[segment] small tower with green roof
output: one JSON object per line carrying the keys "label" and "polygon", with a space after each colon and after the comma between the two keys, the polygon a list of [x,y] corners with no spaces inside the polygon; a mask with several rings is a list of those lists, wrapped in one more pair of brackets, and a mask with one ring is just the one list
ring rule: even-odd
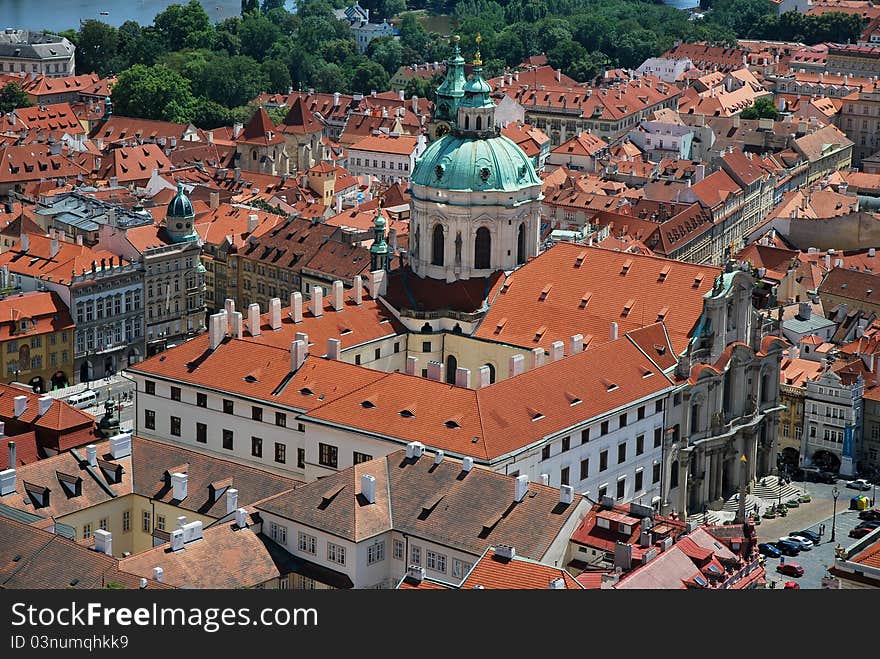
{"label": "small tower with green roof", "polygon": [[385,239],[387,222],[383,216],[381,206],[381,199],[380,199],[373,225],[374,241],[370,248],[371,258],[371,271],[382,270],[390,270],[391,253],[390,248]]}
{"label": "small tower with green roof", "polygon": [[464,96],[466,80],[465,73],[465,61],[461,54],[459,44],[460,38],[456,35],[453,39],[453,53],[447,61],[446,77],[435,93],[435,109],[430,128],[431,138],[435,139],[447,133],[456,123],[459,103]]}
{"label": "small tower with green roof", "polygon": [[178,181],[177,193],[167,206],[165,225],[166,232],[172,243],[178,243],[198,240],[198,235],[194,227],[195,213],[191,201],[184,191],[183,184]]}

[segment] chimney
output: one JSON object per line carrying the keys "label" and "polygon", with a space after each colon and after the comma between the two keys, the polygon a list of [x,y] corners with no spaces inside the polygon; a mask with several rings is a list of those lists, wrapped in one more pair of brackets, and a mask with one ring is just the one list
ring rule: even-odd
{"label": "chimney", "polygon": [[413,113],[417,115],[418,115],[419,110],[418,103],[418,96],[416,95],[412,95],[411,98],[411,108]]}
{"label": "chimney", "polygon": [[462,471],[465,473],[469,473],[473,468],[473,458],[468,456],[462,459]]}
{"label": "chimney", "polygon": [[523,474],[516,477],[515,482],[514,502],[521,502],[524,498],[528,490],[529,480],[527,475]]}
{"label": "chimney", "polygon": [[117,459],[131,455],[131,432],[126,432],[114,436],[109,439],[109,451],[112,458]]}
{"label": "chimney", "polygon": [[335,311],[340,312],[344,310],[343,290],[343,282],[340,280],[334,280],[332,287],[332,292],[331,305]]}
{"label": "chimney", "polygon": [[417,370],[418,358],[414,356],[409,356],[406,358],[405,371],[407,375],[415,376],[417,374]]}
{"label": "chimney", "polygon": [[223,315],[219,313],[210,315],[209,320],[209,346],[211,351],[216,350],[222,341],[223,335],[223,330],[222,325],[224,321]]}
{"label": "chimney", "polygon": [[290,310],[289,315],[295,324],[296,323],[302,322],[302,294],[299,292],[294,292],[290,294]]}
{"label": "chimney", "polygon": [[370,271],[371,281],[371,287],[370,291],[372,299],[376,299],[381,296],[386,294],[387,281],[385,276],[386,274],[385,270]]}
{"label": "chimney", "polygon": [[96,551],[103,553],[109,556],[112,556],[112,533],[102,529],[96,529],[93,533],[95,543],[94,547]]}
{"label": "chimney", "polygon": [[147,583],[148,583],[147,579],[142,577],[141,579],[140,577],[139,583],[140,589],[144,589],[147,587]]}
{"label": "chimney", "polygon": [[803,301],[799,303],[798,317],[802,320],[809,320],[811,317],[811,305],[809,301]]}
{"label": "chimney", "polygon": [[550,581],[548,588],[551,589],[565,589],[565,580],[561,577],[557,577]]}
{"label": "chimney", "polygon": [[29,252],[29,234],[23,232],[20,236],[20,251],[24,253]]}
{"label": "chimney", "polygon": [[219,206],[219,191],[211,191],[209,194],[209,208],[213,209],[217,209]]}
{"label": "chimney", "polygon": [[545,473],[541,473],[543,474],[540,474],[540,481],[543,485],[548,486],[549,486],[550,478],[549,474]]}
{"label": "chimney", "polygon": [[54,258],[58,253],[60,249],[60,244],[58,238],[52,238],[50,241],[50,258]]}
{"label": "chimney", "polygon": [[38,399],[38,410],[39,416],[46,414],[54,402],[54,398],[45,394]]}
{"label": "chimney", "polygon": [[400,91],[399,89],[399,101],[404,102],[405,102],[405,92],[402,88]]}
{"label": "chimney", "polygon": [[16,468],[10,468],[0,472],[0,496],[5,496],[16,492]]}
{"label": "chimney", "polygon": [[560,488],[560,503],[567,505],[573,503],[574,491],[573,487],[569,485],[562,485]]}
{"label": "chimney", "polygon": [[243,339],[243,316],[241,312],[234,311],[231,315],[231,333],[234,338],[239,339]]}
{"label": "chimney", "polygon": [[333,97],[333,107],[338,107],[340,103],[340,93],[338,92],[334,92]]}
{"label": "chimney", "polygon": [[87,460],[88,464],[93,467],[97,466],[97,448],[95,444],[91,444],[86,446],[86,450]]}
{"label": "chimney", "polygon": [[340,355],[341,345],[341,340],[334,338],[328,338],[327,358],[333,360],[338,360]]}
{"label": "chimney", "polygon": [[178,501],[181,501],[185,499],[187,495],[187,482],[188,478],[186,473],[175,472],[171,476],[171,482],[173,493],[173,498]]}
{"label": "chimney", "polygon": [[509,361],[509,377],[513,377],[519,375],[523,372],[524,364],[524,358],[521,354],[518,354],[510,356]]}
{"label": "chimney", "polygon": [[359,306],[363,304],[363,289],[362,278],[359,274],[354,277],[354,296],[355,304]]}
{"label": "chimney", "polygon": [[308,354],[310,342],[309,341],[309,335],[304,332],[297,332],[295,335],[294,340],[303,342],[304,350],[305,350],[304,354]]}
{"label": "chimney", "polygon": [[533,348],[531,351],[531,367],[532,369],[540,367],[544,364],[544,358],[545,354],[544,349],[539,347],[540,348]]}
{"label": "chimney", "polygon": [[618,542],[615,544],[614,561],[615,568],[619,567],[623,570],[629,570],[632,566],[632,560],[633,548],[630,544],[622,542]]}
{"label": "chimney", "polygon": [[410,565],[407,569],[406,577],[411,581],[415,582],[416,584],[420,584],[424,580],[425,576],[425,568],[417,565]]}
{"label": "chimney", "polygon": [[248,214],[247,227],[247,231],[250,235],[255,231],[259,223],[259,218],[257,214]]}
{"label": "chimney", "polygon": [[83,238],[82,234],[78,234],[75,239],[77,245],[83,246]]}
{"label": "chimney", "polygon": [[323,312],[323,289],[319,286],[313,286],[312,293],[311,308],[313,316],[318,317],[322,316]]}
{"label": "chimney", "polygon": [[556,341],[551,344],[551,361],[555,362],[560,360],[563,358],[564,350],[564,343],[561,341]]}
{"label": "chimney", "polygon": [[569,346],[569,355],[573,355],[579,353],[583,351],[583,342],[584,338],[582,334],[575,334],[570,337]]}
{"label": "chimney", "polygon": [[511,560],[516,557],[515,547],[508,545],[497,545],[495,548],[495,555],[499,557],[504,559]]}
{"label": "chimney", "polygon": [[602,573],[601,578],[600,589],[612,589],[618,582],[620,578],[620,574],[618,570],[612,574]]}
{"label": "chimney", "polygon": [[361,494],[368,503],[371,504],[375,503],[376,489],[376,480],[374,476],[366,474],[361,474]]}
{"label": "chimney", "polygon": [[247,512],[245,508],[239,508],[235,510],[235,526],[239,529],[243,529],[247,527]]}
{"label": "chimney", "polygon": [[413,442],[409,442],[406,446],[406,458],[411,459],[417,459],[421,457],[424,453],[424,445],[420,442],[415,441]]}
{"label": "chimney", "polygon": [[238,506],[238,490],[230,487],[226,491],[226,513],[229,514],[236,510]]}
{"label": "chimney", "polygon": [[297,372],[304,362],[307,352],[305,345],[302,340],[296,340],[291,343],[290,351],[291,359],[291,372]]}
{"label": "chimney", "polygon": [[455,386],[463,388],[470,388],[470,369],[462,367],[457,367],[455,373]]}
{"label": "chimney", "polygon": [[824,257],[824,263],[826,271],[831,269],[831,259],[830,255],[826,253]]}
{"label": "chimney", "polygon": [[611,322],[610,327],[610,340],[613,341],[618,339],[618,322]]}
{"label": "chimney", "polygon": [[435,360],[429,360],[427,364],[427,373],[428,379],[439,382],[443,382],[443,375],[444,367],[443,363]]}
{"label": "chimney", "polygon": [[164,570],[160,567],[153,567],[153,580],[161,583],[164,579]]}
{"label": "chimney", "polygon": [[280,298],[275,297],[270,299],[269,304],[270,327],[274,330],[281,330],[281,302]]}
{"label": "chimney", "polygon": [[481,389],[487,387],[491,384],[491,374],[489,366],[485,365],[478,368],[477,388]]}
{"label": "chimney", "polygon": [[8,441],[8,469],[16,469],[17,465],[17,460],[16,445],[14,441]]}
{"label": "chimney", "polygon": [[185,542],[184,537],[184,530],[181,528],[172,530],[170,534],[170,538],[171,550],[175,552],[183,550]]}
{"label": "chimney", "polygon": [[241,133],[243,129],[243,125],[241,123],[235,122],[233,128],[233,136],[232,134],[233,139],[237,139]]}
{"label": "chimney", "polygon": [[260,308],[258,303],[251,303],[248,308],[248,329],[252,337],[261,336],[260,315]]}
{"label": "chimney", "polygon": [[210,143],[214,143],[214,135],[213,130],[210,130],[206,132],[207,142]]}

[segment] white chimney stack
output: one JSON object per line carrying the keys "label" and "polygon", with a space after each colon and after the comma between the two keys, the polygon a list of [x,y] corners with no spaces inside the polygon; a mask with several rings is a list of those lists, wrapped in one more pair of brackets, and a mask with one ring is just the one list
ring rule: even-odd
{"label": "white chimney stack", "polygon": [[516,557],[515,547],[508,545],[497,545],[495,548],[495,555],[501,558],[511,560]]}
{"label": "white chimney stack", "polygon": [[301,332],[297,332],[295,335],[294,340],[303,342],[304,350],[304,354],[308,354],[309,350],[309,337],[307,333]]}
{"label": "white chimney stack", "polygon": [[367,502],[371,504],[375,503],[376,478],[371,475],[363,474],[361,476],[361,494]]}
{"label": "white chimney stack", "polygon": [[148,583],[147,579],[142,577],[143,578],[140,578],[139,584],[141,589],[145,589],[147,587],[147,583]]}
{"label": "white chimney stack", "polygon": [[95,551],[98,551],[109,556],[113,556],[113,534],[103,529],[95,529],[94,536],[95,534]]}
{"label": "white chimney stack", "polygon": [[297,372],[304,362],[306,355],[306,351],[305,344],[300,340],[296,340],[291,343],[290,349],[291,361],[291,371]]}
{"label": "white chimney stack", "polygon": [[554,362],[558,361],[562,359],[564,354],[564,343],[561,341],[556,341],[551,344],[551,361]]}
{"label": "white chimney stack", "polygon": [[409,442],[406,446],[406,450],[405,454],[408,459],[416,458],[420,458],[424,453],[424,445],[420,442],[413,441],[415,442]]}
{"label": "white chimney stack", "polygon": [[173,493],[173,498],[178,501],[181,501],[185,499],[187,495],[187,482],[188,478],[186,473],[175,472],[171,476],[171,482]]}
{"label": "white chimney stack", "polygon": [[247,513],[246,509],[242,508],[238,508],[235,512],[235,524],[237,528],[241,529],[246,528],[247,524]]}
{"label": "white chimney stack", "polygon": [[209,344],[210,350],[215,350],[222,343],[223,334],[222,325],[224,321],[224,316],[219,313],[210,315],[209,320]]}
{"label": "white chimney stack", "polygon": [[17,465],[17,456],[16,445],[14,441],[8,441],[8,469],[16,469]]}
{"label": "white chimney stack", "polygon": [[20,236],[20,251],[26,253],[29,249],[29,234],[23,232]]}
{"label": "white chimney stack", "polygon": [[248,217],[247,227],[247,231],[250,235],[255,231],[258,226],[259,222],[259,218],[257,214],[249,214]]}
{"label": "white chimney stack", "polygon": [[439,450],[435,453],[434,464],[437,465],[441,464],[445,456],[445,452],[441,450]]}
{"label": "white chimney stack", "polygon": [[387,281],[385,270],[370,271],[371,283],[371,287],[370,294],[373,299],[377,299],[381,296],[386,294]]}
{"label": "white chimney stack", "polygon": [[354,298],[355,304],[359,306],[363,304],[363,287],[362,278],[359,274],[354,277]]}
{"label": "white chimney stack", "polygon": [[434,360],[429,360],[427,366],[427,373],[428,379],[439,382],[443,382],[443,376],[444,366],[441,362]]}
{"label": "white chimney stack", "polygon": [[549,585],[549,589],[565,589],[565,580],[561,577],[557,577],[550,581]]}
{"label": "white chimney stack", "polygon": [[95,444],[91,444],[86,446],[86,450],[87,460],[88,464],[93,467],[97,466],[97,448]]}
{"label": "white chimney stack", "polygon": [[109,439],[109,448],[110,454],[113,459],[117,459],[131,455],[131,438],[132,436],[130,432],[126,432],[114,436]]}
{"label": "white chimney stack", "polygon": [[185,540],[184,539],[184,532],[182,528],[178,528],[171,531],[170,536],[170,542],[172,551],[176,552],[184,549]]}
{"label": "white chimney stack", "polygon": [[0,472],[0,496],[5,496],[16,492],[16,468],[10,468]]}
{"label": "white chimney stack", "polygon": [[523,372],[524,362],[524,358],[521,354],[518,354],[510,356],[509,361],[509,377],[514,377],[521,374]]}
{"label": "white chimney stack", "polygon": [[341,340],[334,338],[328,338],[327,358],[333,360],[338,360],[340,355],[341,347]]}
{"label": "white chimney stack", "polygon": [[477,388],[481,389],[487,387],[491,384],[491,372],[489,366],[485,365],[478,368]]}
{"label": "white chimney stack", "polygon": [[187,520],[186,516],[178,516],[177,519],[177,528],[182,529],[186,525],[187,521]]}
{"label": "white chimney stack", "polygon": [[473,468],[473,458],[468,456],[463,458],[462,463],[462,472],[469,473]]}
{"label": "white chimney stack", "polygon": [[332,289],[332,293],[331,304],[334,310],[338,312],[343,311],[344,307],[344,297],[343,299],[344,291],[343,283],[340,279],[333,282]]}
{"label": "white chimney stack", "polygon": [[235,302],[232,298],[227,298],[224,303],[224,309],[226,313],[228,319],[231,321],[232,316],[235,311]]}
{"label": "white chimney stack", "polygon": [[182,530],[184,534],[184,542],[189,542],[203,538],[203,523],[200,521],[194,521],[188,523],[183,526]]}
{"label": "white chimney stack", "polygon": [[573,503],[574,491],[573,487],[569,485],[562,485],[560,488],[560,503],[565,504],[569,504]]}
{"label": "white chimney stack", "polygon": [[531,369],[537,368],[544,365],[544,361],[545,353],[543,348],[538,347],[531,350]]}
{"label": "white chimney stack", "polygon": [[514,502],[521,502],[524,498],[528,490],[529,483],[529,479],[527,475],[523,474],[516,477],[515,482],[515,489]]}
{"label": "white chimney stack", "polygon": [[160,567],[153,567],[153,580],[159,582],[163,582],[164,576],[164,570]]}
{"label": "white chimney stack", "polygon": [[302,296],[301,292],[293,292],[290,296],[290,316],[294,323],[298,323],[302,322],[302,315],[303,311]]}
{"label": "white chimney stack", "polygon": [[575,334],[570,337],[569,346],[569,354],[572,355],[577,354],[583,351],[583,342],[584,338],[582,334]]}
{"label": "white chimney stack", "polygon": [[229,514],[236,510],[238,506],[238,490],[234,488],[228,488],[226,491],[226,510],[227,514]]}
{"label": "white chimney stack", "polygon": [[471,373],[470,369],[462,367],[457,367],[455,373],[455,386],[463,388],[470,388],[470,377]]}
{"label": "white chimney stack", "polygon": [[406,359],[405,371],[407,375],[415,376],[417,373],[418,358],[414,356],[408,356]]}
{"label": "white chimney stack", "polygon": [[319,286],[314,286],[312,290],[312,296],[311,307],[313,316],[318,317],[322,316],[323,310],[323,289]]}
{"label": "white chimney stack", "polygon": [[610,340],[617,340],[618,336],[618,322],[611,322],[610,327]]}
{"label": "white chimney stack", "polygon": [[243,339],[243,316],[241,312],[233,311],[231,314],[231,333],[234,338],[239,339]]}
{"label": "white chimney stack", "polygon": [[276,331],[281,329],[281,299],[276,297],[270,299],[269,304],[270,327]]}
{"label": "white chimney stack", "polygon": [[50,241],[50,257],[53,258],[57,255],[60,250],[60,244],[58,238],[52,237]]}
{"label": "white chimney stack", "polygon": [[260,313],[260,308],[258,303],[251,303],[248,308],[248,329],[252,337],[261,336]]}
{"label": "white chimney stack", "polygon": [[41,416],[47,413],[55,399],[53,397],[46,395],[42,395],[38,400],[38,407],[39,415]]}
{"label": "white chimney stack", "polygon": [[20,395],[15,397],[14,398],[14,416],[17,418],[21,417],[25,412],[27,408],[28,399],[27,396]]}

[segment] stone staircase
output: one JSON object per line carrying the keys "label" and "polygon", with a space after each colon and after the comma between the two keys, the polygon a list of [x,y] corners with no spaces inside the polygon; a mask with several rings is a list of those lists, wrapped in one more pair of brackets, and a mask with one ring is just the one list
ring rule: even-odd
{"label": "stone staircase", "polygon": [[[790,483],[783,485],[779,485],[779,478],[776,476],[767,476],[762,479],[760,479],[752,486],[750,495],[761,499],[768,505],[777,503],[780,499],[781,493],[781,502],[784,503],[791,499],[799,497],[803,493],[802,489]],[[760,484],[763,480],[764,484]]]}

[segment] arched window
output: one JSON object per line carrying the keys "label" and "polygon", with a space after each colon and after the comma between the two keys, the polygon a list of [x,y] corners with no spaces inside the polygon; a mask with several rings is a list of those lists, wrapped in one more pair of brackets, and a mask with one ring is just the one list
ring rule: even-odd
{"label": "arched window", "polygon": [[496,376],[495,372],[495,368],[491,363],[487,363],[483,365],[489,369],[489,383],[491,384],[495,383]]}
{"label": "arched window", "polygon": [[526,260],[526,243],[525,239],[526,235],[526,228],[524,222],[519,225],[517,241],[517,264],[523,264]]}
{"label": "arched window", "polygon": [[478,269],[487,269],[490,267],[491,245],[491,238],[489,230],[485,227],[480,227],[476,232],[474,252],[474,267]]}
{"label": "arched window", "polygon": [[446,361],[446,375],[445,379],[448,384],[455,384],[456,378],[457,360],[455,356],[449,355]]}
{"label": "arched window", "polygon": [[465,129],[468,130],[469,128],[469,115],[466,115],[465,118]]}
{"label": "arched window", "polygon": [[444,266],[444,236],[443,227],[439,224],[435,226],[433,231],[432,248],[432,257],[431,261],[432,265],[440,266]]}
{"label": "arched window", "polygon": [[481,130],[482,128],[482,117],[477,115],[476,120],[476,130]]}
{"label": "arched window", "polygon": [[691,405],[691,416],[690,431],[692,435],[701,431],[701,405],[697,402],[693,402]]}
{"label": "arched window", "polygon": [[671,465],[670,482],[670,489],[678,487],[679,483],[679,465],[678,461],[674,461]]}

